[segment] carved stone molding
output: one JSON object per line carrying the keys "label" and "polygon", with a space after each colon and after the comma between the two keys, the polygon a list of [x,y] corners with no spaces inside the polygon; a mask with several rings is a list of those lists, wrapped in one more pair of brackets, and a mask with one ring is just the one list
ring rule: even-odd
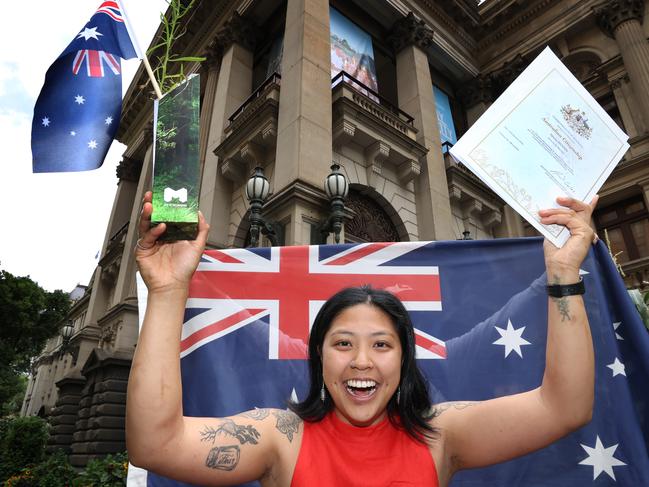
{"label": "carved stone molding", "polygon": [[120,320],[108,325],[104,325],[101,329],[101,333],[98,347],[103,348],[107,346],[113,346],[118,332],[122,325],[122,320]]}
{"label": "carved stone molding", "polygon": [[644,7],[644,0],[612,0],[600,8],[595,11],[597,22],[598,25],[607,36],[614,38],[615,31],[619,25],[627,21],[634,20],[643,23]]}
{"label": "carved stone molding", "polygon": [[237,44],[253,52],[259,35],[257,35],[258,30],[254,23],[242,17],[236,11],[231,19],[227,21],[221,29],[217,32],[214,43],[224,52],[233,44]]}
{"label": "carved stone molding", "polygon": [[142,161],[136,159],[123,156],[121,160],[116,169],[116,174],[118,179],[125,181],[133,182],[138,183],[142,167]]}
{"label": "carved stone molding", "polygon": [[423,20],[417,20],[412,12],[409,12],[407,16],[402,18],[395,22],[392,28],[391,33],[388,37],[388,42],[392,47],[395,53],[397,53],[407,46],[414,45],[422,49],[426,49],[433,45],[433,31],[425,24]]}
{"label": "carved stone molding", "polygon": [[346,207],[353,212],[354,216],[352,219],[345,223],[345,236],[354,240],[370,242],[395,242],[400,240],[397,230],[384,209],[371,198],[355,191],[351,191],[345,203]]}
{"label": "carved stone molding", "polygon": [[368,175],[368,180],[371,180],[371,176],[375,174],[381,175],[383,162],[389,157],[390,151],[390,146],[382,141],[376,141],[365,149],[365,156]]}

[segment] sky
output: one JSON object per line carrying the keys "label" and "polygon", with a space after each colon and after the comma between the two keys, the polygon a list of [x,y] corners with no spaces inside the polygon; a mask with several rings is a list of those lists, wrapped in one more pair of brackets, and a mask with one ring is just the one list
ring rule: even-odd
{"label": "sky", "polygon": [[[61,289],[69,293],[77,284],[88,284],[98,260],[117,187],[116,168],[126,147],[114,140],[102,167],[96,170],[76,173],[49,173],[33,174],[30,143],[33,108],[42,86],[47,69],[84,26],[99,6],[102,0],[68,0],[61,2],[35,1],[3,3],[3,27],[0,31],[0,145],[2,152],[0,163],[0,268],[18,276],[29,276],[46,290]],[[159,24],[159,15],[167,6],[165,0],[121,0],[142,50],[146,50]],[[123,75],[124,94],[141,61],[134,60],[122,61]]]}

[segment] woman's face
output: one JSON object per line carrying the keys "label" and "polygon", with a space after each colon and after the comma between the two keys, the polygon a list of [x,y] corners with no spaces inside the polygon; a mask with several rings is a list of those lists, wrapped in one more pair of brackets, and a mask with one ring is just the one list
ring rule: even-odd
{"label": "woman's face", "polygon": [[402,350],[398,335],[388,314],[379,308],[370,304],[363,303],[345,309],[334,320],[324,338],[322,349],[323,375],[326,387],[333,400],[336,412],[342,420],[356,426],[369,426],[377,423],[385,417],[387,403],[395,393],[399,384],[402,355]]}

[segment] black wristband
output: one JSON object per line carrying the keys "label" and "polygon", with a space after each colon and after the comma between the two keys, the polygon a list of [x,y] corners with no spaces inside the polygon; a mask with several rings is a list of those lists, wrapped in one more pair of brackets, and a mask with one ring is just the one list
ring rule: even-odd
{"label": "black wristband", "polygon": [[585,287],[583,282],[583,278],[580,276],[579,282],[574,284],[562,285],[559,284],[555,285],[547,285],[546,288],[548,296],[555,298],[558,298],[575,295],[583,295],[585,292]]}

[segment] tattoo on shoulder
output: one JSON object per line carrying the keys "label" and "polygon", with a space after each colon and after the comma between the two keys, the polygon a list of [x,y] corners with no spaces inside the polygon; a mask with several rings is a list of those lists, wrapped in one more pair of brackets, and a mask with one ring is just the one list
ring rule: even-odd
{"label": "tattoo on shoulder", "polygon": [[254,410],[248,411],[240,414],[243,416],[255,420],[260,421],[268,417],[270,413],[268,408],[255,408]]}
{"label": "tattoo on shoulder", "polygon": [[240,448],[236,445],[232,445],[226,446],[212,448],[208,454],[205,464],[207,467],[220,470],[231,471],[238,465],[240,457]]}
{"label": "tattoo on shoulder", "polygon": [[283,434],[288,438],[289,442],[292,442],[293,437],[294,433],[297,433],[300,422],[301,424],[301,419],[295,414],[289,411],[281,410],[276,410],[272,413],[277,419],[276,427],[279,432]]}
{"label": "tattoo on shoulder", "polygon": [[478,401],[465,401],[463,402],[449,402],[438,405],[433,406],[432,417],[437,417],[449,409],[462,410],[475,405],[478,404]]}
{"label": "tattoo on shoulder", "polygon": [[257,444],[261,434],[251,425],[239,425],[230,419],[224,419],[217,428],[207,426],[200,432],[201,436],[201,441],[211,441],[213,444],[219,435],[223,434],[235,437],[241,444],[249,443],[252,444]]}

